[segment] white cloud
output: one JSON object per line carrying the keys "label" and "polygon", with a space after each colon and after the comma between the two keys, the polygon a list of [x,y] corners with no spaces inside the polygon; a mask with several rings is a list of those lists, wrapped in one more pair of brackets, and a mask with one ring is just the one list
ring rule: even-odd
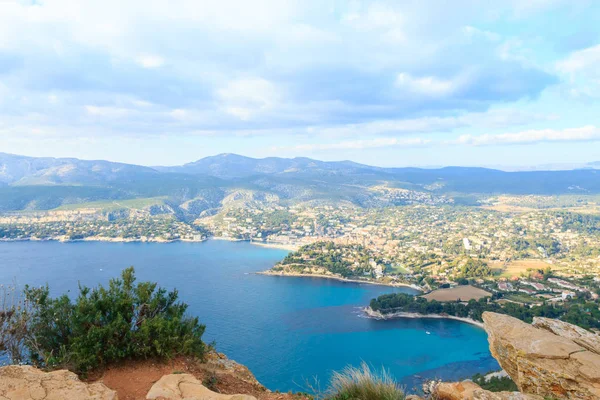
{"label": "white cloud", "polygon": [[600,141],[600,129],[594,126],[585,126],[578,128],[571,128],[560,130],[545,129],[541,130],[530,130],[514,133],[471,135],[462,135],[454,140],[444,140],[419,137],[405,137],[401,138],[385,137],[378,137],[370,139],[341,141],[332,143],[311,143],[288,146],[272,147],[271,151],[278,151],[298,153],[305,152],[326,151],[361,150],[394,147],[408,148],[415,147],[475,146],[506,145],[527,145],[545,142],[565,142]]}
{"label": "white cloud", "polygon": [[460,86],[459,80],[446,80],[431,76],[419,77],[414,77],[407,73],[399,73],[395,83],[398,88],[407,90],[414,93],[437,97],[450,95],[457,90]]}
{"label": "white cloud", "polygon": [[349,25],[358,30],[363,31],[378,29],[398,29],[403,22],[403,18],[402,14],[390,6],[380,3],[375,3],[370,5],[369,5],[363,10],[354,10],[347,13],[342,16],[342,22]]}
{"label": "white cloud", "polygon": [[0,125],[12,126],[12,136],[35,130],[39,132],[69,132],[61,137],[87,135],[134,137],[164,135],[175,137],[198,134],[286,136],[295,141],[295,135],[343,137],[345,147],[393,144],[391,136],[452,131],[463,127],[502,128],[546,120],[545,116],[505,111],[481,112],[516,100],[536,97],[551,82],[543,71],[522,68],[523,58],[500,56],[498,50],[498,35],[482,27],[493,26],[504,33],[501,18],[513,12],[513,4],[500,2],[483,6],[472,0],[462,0],[433,7],[423,2],[386,0],[351,2],[332,0],[222,0],[217,2],[209,0],[88,0],[0,1]]}
{"label": "white cloud", "polygon": [[135,110],[124,108],[105,106],[99,106],[87,105],[83,107],[89,115],[103,117],[125,117],[134,114]]}
{"label": "white cloud", "polygon": [[246,120],[250,119],[257,114],[267,111],[273,108],[281,98],[281,93],[273,83],[261,78],[248,78],[228,82],[225,86],[217,90],[217,95],[221,101],[221,107],[228,113],[242,120]]}
{"label": "white cloud", "polygon": [[557,65],[558,70],[567,74],[580,74],[578,73],[588,74],[595,77],[600,77],[600,43],[598,45],[571,53],[568,57],[558,62]]}
{"label": "white cloud", "polygon": [[162,57],[156,55],[148,54],[144,54],[146,55],[141,55],[136,58],[136,62],[144,68],[156,68],[160,67],[164,65],[165,61]]}
{"label": "white cloud", "polygon": [[466,36],[471,37],[483,37],[488,40],[494,42],[501,40],[502,36],[494,32],[489,31],[480,29],[473,26],[468,25],[463,27],[463,31]]}
{"label": "white cloud", "polygon": [[571,128],[560,130],[548,129],[530,130],[514,133],[474,135],[461,135],[457,140],[448,142],[449,144],[472,145],[476,146],[497,145],[508,145],[531,144],[546,142],[567,142],[590,141],[596,141],[600,140],[600,129],[591,125],[575,128]]}
{"label": "white cloud", "polygon": [[566,96],[575,100],[592,101],[596,101],[600,96],[600,44],[594,46],[573,52],[563,59],[558,61],[555,66],[557,71],[563,75],[564,79],[561,86],[562,91]]}
{"label": "white cloud", "polygon": [[416,138],[374,138],[376,139],[345,141],[335,143],[317,144],[305,144],[293,146],[281,147],[273,147],[272,150],[279,151],[315,151],[348,150],[358,150],[379,148],[392,147],[421,147],[426,146],[432,143],[432,141],[428,139]]}
{"label": "white cloud", "polygon": [[447,132],[466,127],[482,130],[487,129],[499,129],[530,124],[536,122],[557,120],[557,115],[550,115],[526,112],[514,109],[495,109],[485,112],[464,114],[456,116],[434,117],[424,117],[418,118],[376,121],[359,124],[351,124],[326,127],[311,127],[305,132],[318,136],[357,136],[398,135],[414,133],[434,133]]}

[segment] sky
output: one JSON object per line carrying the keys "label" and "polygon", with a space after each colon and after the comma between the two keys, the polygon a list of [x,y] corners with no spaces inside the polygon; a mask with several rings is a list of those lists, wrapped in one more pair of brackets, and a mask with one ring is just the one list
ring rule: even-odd
{"label": "sky", "polygon": [[236,153],[254,157],[309,157],[325,160],[349,160],[383,166],[526,166],[600,161],[600,0],[396,0],[392,1],[290,0],[82,0],[0,0],[0,152],[28,155],[110,160],[146,165],[176,165],[221,153]]}

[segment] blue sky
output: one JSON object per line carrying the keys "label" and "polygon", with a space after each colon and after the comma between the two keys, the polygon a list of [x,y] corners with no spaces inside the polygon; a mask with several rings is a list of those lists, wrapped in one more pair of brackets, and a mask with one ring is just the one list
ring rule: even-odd
{"label": "blue sky", "polygon": [[1,0],[0,5],[0,151],[36,156],[67,156],[154,165],[174,165],[227,151],[256,157],[279,156],[305,156],[327,160],[347,159],[376,165],[395,166],[469,165],[520,166],[600,161],[600,2],[592,0],[413,1],[265,0],[250,1],[152,0],[51,0],[23,1]]}

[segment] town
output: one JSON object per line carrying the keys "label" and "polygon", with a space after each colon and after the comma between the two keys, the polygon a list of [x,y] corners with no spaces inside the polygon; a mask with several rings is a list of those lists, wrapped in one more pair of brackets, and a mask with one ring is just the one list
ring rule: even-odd
{"label": "town", "polygon": [[[565,209],[497,210],[489,199],[477,206],[465,206],[454,204],[445,198],[409,191],[393,191],[394,196],[401,196],[403,204],[380,207],[359,207],[350,203],[314,202],[288,205],[280,201],[259,201],[225,205],[214,213],[185,220],[165,206],[130,208],[97,208],[89,207],[6,214],[0,215],[0,240],[87,240],[164,242],[177,241],[201,241],[212,238],[240,241],[287,248],[292,252],[268,272],[276,274],[320,276],[365,281],[393,285],[409,285],[426,292],[468,283],[510,302],[536,304],[546,301],[565,301],[583,292],[596,297],[597,280],[600,275],[600,217],[593,213],[580,213]],[[524,201],[532,202],[530,195]]]}

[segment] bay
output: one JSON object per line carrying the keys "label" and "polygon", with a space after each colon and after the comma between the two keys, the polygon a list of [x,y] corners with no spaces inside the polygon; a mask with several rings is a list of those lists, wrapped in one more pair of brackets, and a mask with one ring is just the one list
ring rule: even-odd
{"label": "bay", "polygon": [[421,380],[427,378],[459,379],[500,368],[489,353],[486,334],[478,327],[452,320],[426,319],[402,319],[383,321],[364,318],[359,309],[377,295],[392,292],[416,293],[411,289],[342,282],[324,279],[263,276],[254,273],[269,268],[286,255],[287,251],[256,246],[248,243],[210,240],[202,243],[120,243],[86,242],[65,243],[51,242],[0,242],[0,284],[39,285],[48,283],[54,295],[65,293],[75,294],[79,284],[90,286],[106,283],[130,265],[135,266],[138,279],[156,281],[163,287],[178,289],[182,300],[190,304],[189,313],[198,316],[207,327],[205,340],[216,342],[217,350],[250,368],[260,382],[272,390],[291,391],[306,391],[318,381],[321,388],[325,387],[332,371],[341,369],[348,365],[358,365],[363,361],[376,368],[384,367],[409,389],[418,386]]}

